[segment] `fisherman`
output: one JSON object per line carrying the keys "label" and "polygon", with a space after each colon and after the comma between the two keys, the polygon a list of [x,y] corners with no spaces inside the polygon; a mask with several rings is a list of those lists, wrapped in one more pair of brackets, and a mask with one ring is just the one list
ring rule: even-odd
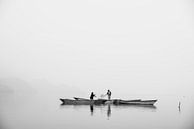
{"label": "fisherman", "polygon": [[90,100],[93,100],[94,96],[95,97],[97,96],[92,92],[91,91]]}
{"label": "fisherman", "polygon": [[107,91],[108,99],[109,101],[111,98],[111,91],[109,90]]}

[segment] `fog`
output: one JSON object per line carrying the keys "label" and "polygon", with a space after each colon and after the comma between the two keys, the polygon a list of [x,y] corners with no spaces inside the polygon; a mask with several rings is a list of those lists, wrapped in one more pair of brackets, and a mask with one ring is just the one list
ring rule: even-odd
{"label": "fog", "polygon": [[[192,94],[194,71],[194,49],[193,4],[193,0],[188,0],[154,1],[150,0],[146,1],[141,0],[137,1],[98,0],[78,1],[80,0],[67,1],[35,0],[31,1],[21,0],[0,0],[0,76],[2,84],[13,85],[8,88],[18,89],[14,84],[6,83],[2,80],[21,80],[27,83],[31,89],[38,91],[43,91],[50,88],[51,92],[55,90],[61,94],[68,91],[68,95],[87,95],[92,91],[100,94],[106,92],[107,89],[111,89],[114,95],[125,94],[161,94],[165,95],[173,94],[184,95]],[[62,86],[66,90],[59,90]]]}

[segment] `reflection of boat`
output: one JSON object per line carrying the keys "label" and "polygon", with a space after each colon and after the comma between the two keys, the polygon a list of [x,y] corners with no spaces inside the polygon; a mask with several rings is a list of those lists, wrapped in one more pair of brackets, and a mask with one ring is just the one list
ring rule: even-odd
{"label": "reflection of boat", "polygon": [[[115,108],[117,111],[117,109],[124,110],[128,110],[130,109],[135,110],[133,109],[137,110],[142,111],[140,110],[147,111],[156,111],[157,108],[153,105],[130,105],[126,104],[116,105],[109,104],[99,105],[93,105],[95,104],[88,105],[84,104],[86,105],[74,104],[75,105],[71,104],[72,105],[68,104],[64,104],[64,106],[62,103],[61,108],[72,108],[76,110],[84,109],[84,110],[89,108],[90,110],[90,114],[92,117],[95,113],[95,110],[101,110],[104,115],[105,113],[106,110],[106,113],[108,121],[110,117],[111,117],[112,113],[112,108],[114,112]],[[107,109],[105,110],[103,109]]]}
{"label": "reflection of boat", "polygon": [[117,99],[109,100],[103,99],[91,100],[82,98],[78,98],[74,97],[75,100],[71,99],[59,99],[61,100],[63,105],[95,105],[108,104],[123,105],[154,105],[154,103],[158,100],[143,100],[139,99],[133,100],[123,100]]}

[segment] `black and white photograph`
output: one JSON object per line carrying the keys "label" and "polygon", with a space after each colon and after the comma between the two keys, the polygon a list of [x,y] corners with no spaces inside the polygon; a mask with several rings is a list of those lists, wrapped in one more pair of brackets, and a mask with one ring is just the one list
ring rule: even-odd
{"label": "black and white photograph", "polygon": [[194,129],[194,0],[77,0],[0,0],[0,129]]}

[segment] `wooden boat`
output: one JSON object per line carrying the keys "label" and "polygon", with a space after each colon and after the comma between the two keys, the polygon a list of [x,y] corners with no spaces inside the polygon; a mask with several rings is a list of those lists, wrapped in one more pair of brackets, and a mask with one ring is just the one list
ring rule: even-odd
{"label": "wooden boat", "polygon": [[72,97],[76,100],[90,100],[88,99],[76,97]]}
{"label": "wooden boat", "polygon": [[114,100],[101,99],[93,100],[81,98],[74,97],[75,100],[71,99],[59,99],[62,101],[62,105],[97,105],[108,104],[123,105],[154,105],[154,103],[158,100],[140,100],[142,99],[129,100],[113,99]]}
{"label": "wooden boat", "polygon": [[140,102],[142,100],[140,99],[128,100],[114,99],[113,102],[113,104],[117,105],[130,102]]}
{"label": "wooden boat", "polygon": [[119,101],[126,102],[138,102],[142,100],[140,99],[135,99],[133,100],[121,100]]}
{"label": "wooden boat", "polygon": [[71,99],[59,99],[61,100],[63,105],[97,105],[106,104],[104,103],[108,100],[100,99],[96,100],[82,99],[75,100]]}
{"label": "wooden boat", "polygon": [[154,105],[155,102],[157,102],[157,100],[143,100],[133,101],[129,101],[121,100],[120,99],[119,104],[132,105]]}

